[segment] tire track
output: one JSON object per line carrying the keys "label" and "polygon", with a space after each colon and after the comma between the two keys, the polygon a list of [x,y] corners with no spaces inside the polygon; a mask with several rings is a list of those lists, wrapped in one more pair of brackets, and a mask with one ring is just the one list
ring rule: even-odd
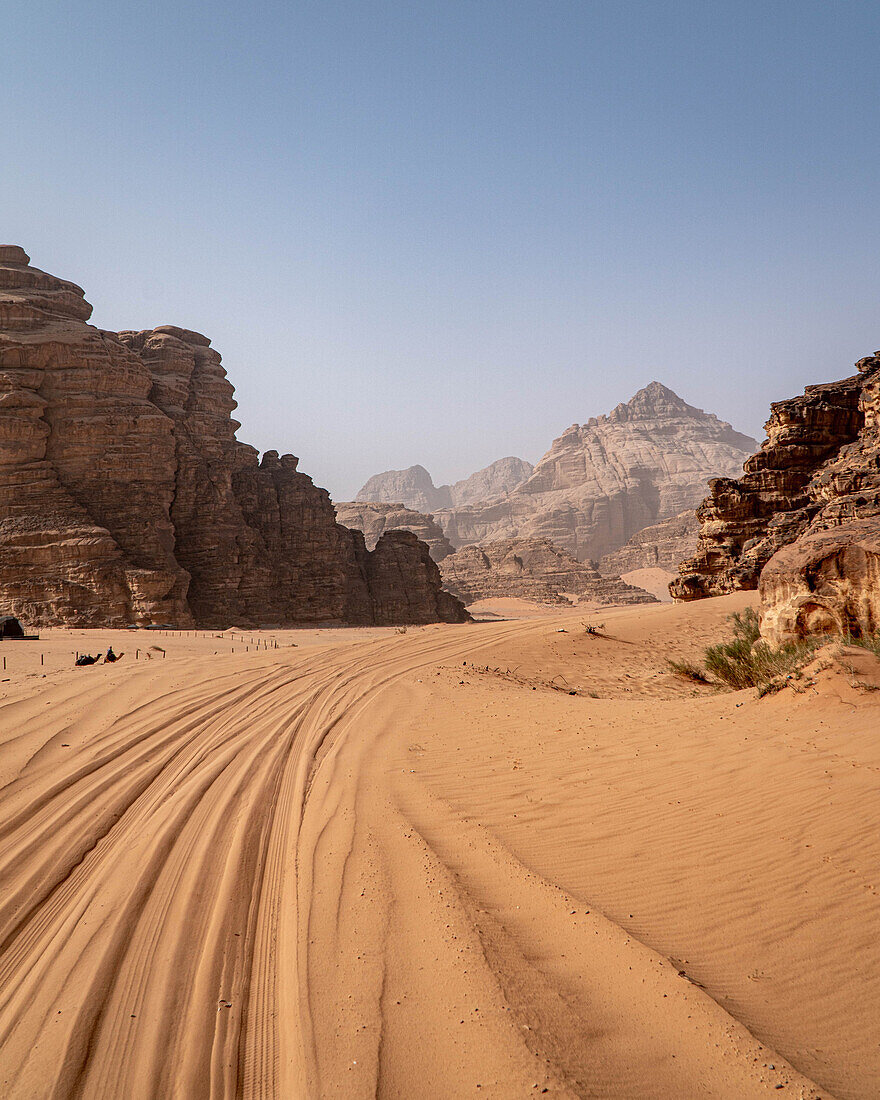
{"label": "tire track", "polygon": [[[402,907],[389,884],[396,881],[386,822],[376,815],[370,752],[394,715],[391,691],[421,671],[548,628],[535,622],[429,629],[414,634],[325,649],[182,661],[172,670],[151,667],[91,680],[68,681],[7,705],[16,731],[0,752],[10,778],[0,790],[0,1091],[8,1098],[250,1097],[271,1100],[328,1095],[345,1050],[332,1035],[338,973],[325,973],[325,963],[362,935],[362,970],[355,980],[353,1001],[369,1009],[357,1041],[366,1053],[349,1095],[379,1086],[379,1044],[388,1055],[384,1011],[394,979],[387,947]],[[400,819],[389,803],[388,821]]]}

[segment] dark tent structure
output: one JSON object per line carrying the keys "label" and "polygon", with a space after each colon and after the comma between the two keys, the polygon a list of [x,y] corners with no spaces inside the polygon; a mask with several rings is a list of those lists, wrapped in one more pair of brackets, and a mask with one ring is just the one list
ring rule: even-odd
{"label": "dark tent structure", "polygon": [[23,629],[18,619],[12,616],[4,616],[0,615],[0,640],[8,638],[20,639],[25,637]]}

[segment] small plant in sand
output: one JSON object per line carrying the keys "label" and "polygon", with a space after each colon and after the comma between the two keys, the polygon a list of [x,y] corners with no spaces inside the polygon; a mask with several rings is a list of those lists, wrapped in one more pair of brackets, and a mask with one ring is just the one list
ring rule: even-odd
{"label": "small plant in sand", "polygon": [[593,636],[601,636],[605,626],[604,623],[582,623],[585,634]]}

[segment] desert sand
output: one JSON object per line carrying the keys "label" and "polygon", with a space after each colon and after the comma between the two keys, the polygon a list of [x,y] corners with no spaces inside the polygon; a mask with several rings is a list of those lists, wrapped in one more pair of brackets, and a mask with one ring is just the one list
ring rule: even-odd
{"label": "desert sand", "polygon": [[[698,686],[670,673],[665,658],[693,656],[726,633],[725,616],[755,600],[752,593],[699,602],[592,612],[602,634],[584,633],[584,609],[527,615],[460,626],[262,632],[48,631],[36,642],[0,643],[7,664],[0,693],[0,1087],[3,1097],[498,1097],[875,1097],[880,1094],[880,829],[880,682],[874,657],[852,652],[821,662],[809,679],[765,699]],[[127,654],[118,665],[72,668],[74,652],[96,652],[110,643]]]}
{"label": "desert sand", "polygon": [[661,567],[644,567],[632,570],[621,576],[622,580],[631,585],[642,588],[652,594],[661,602],[668,603],[673,601],[669,591],[669,584],[677,575]]}

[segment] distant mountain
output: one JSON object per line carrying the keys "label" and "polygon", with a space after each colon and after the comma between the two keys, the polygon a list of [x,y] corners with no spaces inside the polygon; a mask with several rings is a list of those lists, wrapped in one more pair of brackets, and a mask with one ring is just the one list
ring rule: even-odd
{"label": "distant mountain", "polygon": [[710,477],[739,475],[756,442],[713,415],[690,405],[661,383],[654,381],[609,413],[572,426],[557,439],[529,477],[502,500],[433,511],[453,546],[480,544],[507,538],[547,538],[580,560],[597,559],[617,549],[639,530],[696,506],[704,496]]}
{"label": "distant mountain", "polygon": [[413,510],[431,513],[455,548],[503,540],[546,538],[581,561],[598,559],[617,550],[640,530],[694,508],[705,496],[709,478],[740,476],[744,461],[757,449],[757,442],[714,415],[690,405],[662,383],[653,381],[609,413],[568,428],[534,468],[519,458],[503,458],[455,485],[436,487],[424,466],[375,475],[358,492],[357,501],[401,502]]}
{"label": "distant mountain", "polygon": [[453,484],[450,489],[453,507],[461,507],[480,501],[487,501],[506,496],[530,476],[534,468],[531,463],[516,457],[509,456],[498,460],[468,477]]}
{"label": "distant mountain", "polygon": [[503,458],[452,485],[435,486],[429,472],[422,465],[415,465],[403,470],[388,471],[372,476],[356,495],[355,502],[401,503],[407,508],[425,513],[440,508],[448,509],[505,496],[532,474],[533,466],[525,460],[513,456]]}

